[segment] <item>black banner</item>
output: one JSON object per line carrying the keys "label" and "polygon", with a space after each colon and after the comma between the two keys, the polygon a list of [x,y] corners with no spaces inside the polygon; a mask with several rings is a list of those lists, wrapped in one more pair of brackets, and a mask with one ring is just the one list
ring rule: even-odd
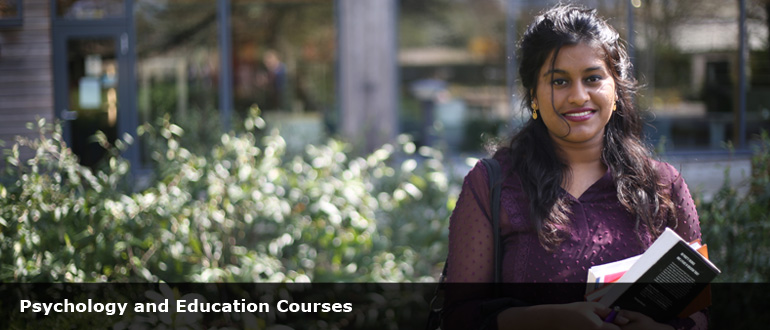
{"label": "black banner", "polygon": [[[201,329],[217,328],[286,329],[423,329],[429,312],[429,305],[437,287],[437,283],[315,283],[297,284],[275,283],[192,283],[151,284],[143,283],[79,284],[45,283],[25,284],[3,283],[0,287],[0,325],[6,329],[133,329],[178,328]],[[712,305],[708,311],[711,329],[767,329],[770,319],[768,299],[770,295],[770,284],[720,284],[712,284]],[[585,284],[549,284],[457,285],[446,285],[446,290],[466,293],[477,296],[496,296],[516,292],[532,297],[542,293],[535,303],[548,302],[551,296],[558,298],[559,293],[585,289]]]}

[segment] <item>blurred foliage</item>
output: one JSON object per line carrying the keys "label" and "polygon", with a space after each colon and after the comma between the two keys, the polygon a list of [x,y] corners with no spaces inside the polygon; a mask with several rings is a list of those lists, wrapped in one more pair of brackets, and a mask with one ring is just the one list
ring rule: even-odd
{"label": "blurred foliage", "polygon": [[[737,185],[730,182],[727,168],[725,174],[725,183],[711,201],[703,203],[698,207],[703,235],[710,248],[709,252],[710,258],[722,270],[722,274],[716,280],[720,282],[770,282],[770,138],[767,131],[763,131],[752,160],[752,173],[748,181]],[[748,185],[748,191],[742,193],[739,189],[741,185]]]}
{"label": "blurred foliage", "polygon": [[[257,109],[253,109],[241,133],[224,134],[204,153],[190,152],[202,148],[185,144],[195,140],[183,137],[185,132],[166,115],[154,125],[145,124],[138,130],[148,147],[156,169],[147,187],[137,187],[128,162],[119,155],[132,141],[129,135],[111,145],[102,134],[95,137],[110,154],[103,167],[93,170],[79,165],[76,156],[65,145],[59,124],[52,125],[41,119],[33,125],[40,135],[34,139],[21,138],[10,148],[0,187],[0,282],[156,282],[327,282],[434,281],[446,256],[446,238],[451,201],[447,200],[452,183],[444,172],[442,154],[433,148],[418,148],[404,135],[397,146],[387,145],[366,156],[352,157],[349,145],[335,140],[307,147],[304,155],[285,155],[285,142],[277,130],[268,131]],[[34,157],[27,159],[20,157],[22,148],[32,149]]]}
{"label": "blurred foliage", "polygon": [[[153,81],[152,88],[143,88],[139,90],[139,99],[145,99],[150,109],[141,109],[141,121],[151,121],[166,116],[173,116],[175,125],[179,126],[183,131],[188,133],[177,137],[178,142],[191,152],[197,154],[205,154],[211,146],[219,142],[222,130],[220,120],[212,120],[220,117],[220,111],[207,106],[201,108],[199,104],[205,104],[205,94],[199,86],[192,86],[191,96],[198,99],[192,101],[197,106],[189,106],[183,111],[178,110],[178,92],[175,82]],[[150,153],[154,151],[152,146],[147,146],[147,143],[154,142],[144,139],[139,142],[146,144],[141,150],[145,153],[144,158],[151,159]],[[243,121],[248,114],[248,110],[243,113],[237,112],[233,114]]]}

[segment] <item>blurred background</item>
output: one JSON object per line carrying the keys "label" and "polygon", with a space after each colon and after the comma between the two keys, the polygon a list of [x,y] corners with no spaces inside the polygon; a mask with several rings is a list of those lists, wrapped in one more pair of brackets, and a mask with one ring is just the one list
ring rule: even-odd
{"label": "blurred background", "polygon": [[[84,137],[100,128],[112,139],[123,133],[133,133],[139,124],[168,113],[204,138],[213,126],[228,129],[240,127],[250,107],[256,104],[271,124],[290,132],[292,149],[331,136],[343,136],[369,152],[403,133],[411,134],[418,145],[441,146],[453,154],[479,152],[483,136],[506,136],[526,118],[522,115],[516,77],[517,62],[512,52],[519,37],[533,16],[556,1],[503,0],[347,1],[319,0],[232,0],[206,1],[184,0],[4,0],[0,6],[0,60],[4,78],[1,137],[10,141],[34,116],[65,119],[65,135],[85,163],[95,163],[99,158]],[[724,152],[726,141],[739,150],[748,150],[762,128],[770,126],[770,58],[768,51],[768,3],[762,0],[681,2],[660,0],[606,1],[573,1],[596,9],[613,24],[628,44],[643,89],[638,104],[648,111],[648,136],[650,143],[666,154],[711,155]],[[146,148],[139,144],[129,157],[137,164],[145,165]],[[32,84],[46,78],[53,83]]]}

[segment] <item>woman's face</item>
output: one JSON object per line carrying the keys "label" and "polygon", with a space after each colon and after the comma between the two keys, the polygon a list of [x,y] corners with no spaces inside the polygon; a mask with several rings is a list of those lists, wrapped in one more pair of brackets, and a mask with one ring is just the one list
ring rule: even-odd
{"label": "woman's face", "polygon": [[579,43],[575,45],[563,46],[560,50],[553,67],[551,67],[553,52],[545,62],[539,71],[537,86],[533,101],[537,103],[539,116],[544,122],[552,138],[557,142],[577,143],[598,142],[602,141],[604,129],[612,114],[613,105],[616,100],[615,82],[604,60],[604,52],[600,47],[585,43]]}

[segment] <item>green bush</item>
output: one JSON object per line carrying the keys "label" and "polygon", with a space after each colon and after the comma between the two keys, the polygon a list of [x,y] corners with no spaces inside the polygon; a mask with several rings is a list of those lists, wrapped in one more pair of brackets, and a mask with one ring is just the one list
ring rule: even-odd
{"label": "green bush", "polygon": [[[770,282],[770,139],[767,132],[763,132],[752,161],[752,171],[750,179],[746,182],[735,184],[729,181],[729,177],[725,174],[726,182],[710,202],[700,204],[698,208],[704,237],[710,248],[710,258],[721,268],[722,274],[716,279],[721,282]],[[747,193],[740,193],[740,185],[748,185]]]}
{"label": "green bush", "polygon": [[[217,144],[208,146],[208,153],[190,152],[198,147],[183,144],[184,131],[166,116],[155,125],[144,124],[138,131],[148,147],[156,169],[149,185],[136,188],[128,162],[119,155],[131,141],[129,135],[110,146],[103,134],[96,137],[110,153],[103,166],[95,170],[81,166],[62,140],[61,127],[39,120],[35,125],[40,137],[20,140],[10,149],[0,191],[0,282],[74,281],[79,282],[164,281],[168,282],[355,281],[405,281],[434,280],[446,252],[446,231],[450,204],[447,199],[452,184],[443,171],[441,153],[424,147],[415,154],[414,145],[404,136],[398,146],[388,145],[366,156],[352,157],[349,145],[332,139],[324,145],[308,146],[302,155],[290,156],[285,153],[285,143],[278,131],[264,132],[265,122],[255,113],[246,119],[243,133],[222,134]],[[31,148],[35,157],[22,159],[20,149]]]}

